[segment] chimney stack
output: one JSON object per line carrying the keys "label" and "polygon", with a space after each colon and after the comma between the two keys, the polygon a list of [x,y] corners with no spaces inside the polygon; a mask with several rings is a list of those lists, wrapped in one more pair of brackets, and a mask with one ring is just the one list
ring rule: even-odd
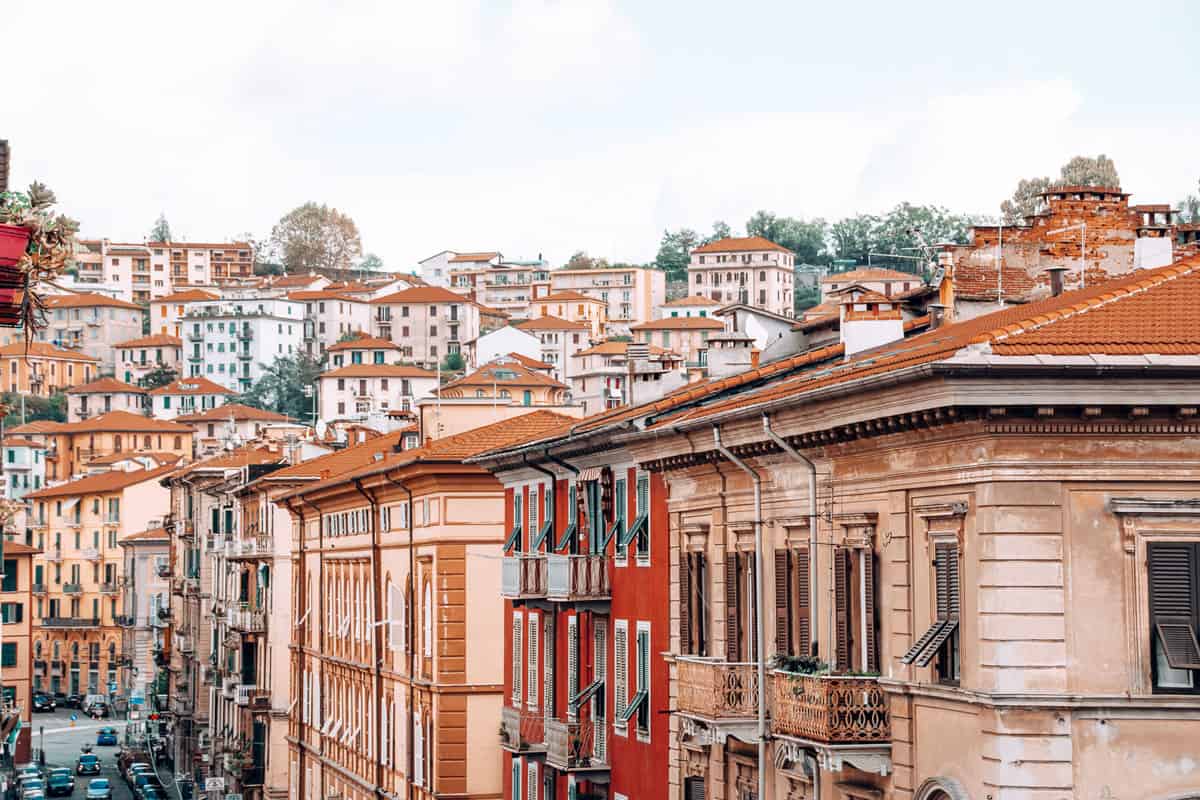
{"label": "chimney stack", "polygon": [[1047,269],[1050,277],[1051,296],[1057,297],[1062,294],[1064,287],[1063,276],[1067,269],[1065,266],[1054,266]]}
{"label": "chimney stack", "polygon": [[929,326],[929,330],[935,330],[943,324],[944,319],[945,307],[940,303],[932,303],[927,306],[930,319]]}

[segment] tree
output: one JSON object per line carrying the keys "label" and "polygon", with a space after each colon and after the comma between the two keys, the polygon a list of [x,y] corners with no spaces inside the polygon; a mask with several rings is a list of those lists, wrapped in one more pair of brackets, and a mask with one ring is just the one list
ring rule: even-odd
{"label": "tree", "polygon": [[172,236],[170,227],[164,213],[160,212],[159,216],[155,222],[149,234],[149,240],[155,242],[168,242],[172,241]]}
{"label": "tree", "polygon": [[859,214],[838,221],[830,227],[830,233],[833,243],[835,256],[840,259],[854,259],[865,264],[872,248],[876,229],[880,223],[880,219],[872,215]]}
{"label": "tree", "polygon": [[827,247],[828,225],[824,219],[818,218],[811,220],[789,217],[778,217],[770,212],[759,210],[746,223],[747,234],[751,236],[760,236],[789,249],[795,254],[798,263],[824,263],[827,259]]}
{"label": "tree", "polygon": [[67,406],[65,394],[57,393],[47,397],[29,394],[24,395],[24,405],[22,405],[22,393],[7,392],[0,395],[0,405],[8,407],[8,417],[6,421],[9,425],[22,424],[22,408],[24,408],[24,422],[44,420],[67,422]]}
{"label": "tree", "polygon": [[1179,203],[1179,210],[1178,221],[1182,223],[1200,223],[1200,195],[1196,194],[1190,194]]}
{"label": "tree", "polygon": [[241,403],[256,408],[271,410],[298,420],[311,418],[315,398],[304,395],[304,387],[317,387],[321,368],[320,363],[304,353],[279,356],[269,365],[264,365],[264,373],[252,387],[237,400]]}
{"label": "tree", "polygon": [[368,253],[360,260],[356,267],[357,270],[367,272],[378,272],[384,270],[384,263],[381,257],[373,253]]}
{"label": "tree", "polygon": [[318,269],[349,269],[355,259],[363,255],[360,234],[352,218],[336,209],[309,202],[284,215],[272,230],[270,241],[279,254],[287,272],[306,272]]}
{"label": "tree", "polygon": [[144,388],[150,390],[167,385],[174,381],[178,376],[176,371],[159,363],[153,370],[148,372],[138,380],[138,384]]}
{"label": "tree", "polygon": [[461,353],[450,352],[445,355],[441,364],[441,371],[444,373],[462,371],[465,367],[465,361]]}
{"label": "tree", "polygon": [[1050,188],[1051,180],[1047,176],[1028,179],[1021,179],[1011,198],[1001,203],[1001,211],[1004,224],[1009,225],[1021,224],[1025,218],[1033,215],[1042,209],[1042,200],[1040,194]]}
{"label": "tree", "polygon": [[655,266],[667,273],[668,280],[686,280],[691,251],[699,244],[699,238],[695,231],[686,228],[682,228],[674,232],[668,230],[664,231],[659,250],[655,260]]}
{"label": "tree", "polygon": [[608,268],[609,262],[604,258],[593,258],[588,255],[586,251],[581,250],[574,253],[563,267],[567,269],[589,269]]}
{"label": "tree", "polygon": [[719,220],[713,223],[712,232],[708,237],[705,237],[702,243],[707,244],[727,238],[730,238],[732,233],[729,225],[721,220]]}
{"label": "tree", "polygon": [[1020,224],[1024,219],[1042,210],[1042,201],[1039,195],[1049,189],[1064,186],[1093,186],[1116,187],[1121,184],[1114,161],[1102,154],[1094,158],[1085,156],[1075,156],[1062,166],[1058,178],[1039,177],[1020,180],[1012,198],[1001,203],[1004,225]]}

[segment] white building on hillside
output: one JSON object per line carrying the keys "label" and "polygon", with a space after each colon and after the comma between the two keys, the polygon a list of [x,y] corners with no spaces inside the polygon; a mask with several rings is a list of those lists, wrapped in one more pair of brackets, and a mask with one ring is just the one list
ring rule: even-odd
{"label": "white building on hillside", "polygon": [[512,326],[506,326],[481,335],[467,346],[471,352],[473,363],[483,364],[490,362],[498,357],[515,353],[537,361],[543,361],[541,341],[537,335]]}
{"label": "white building on hillside", "polygon": [[181,378],[165,386],[159,387],[150,391],[151,414],[156,420],[171,420],[177,417],[222,406],[237,393],[202,376],[195,376],[188,378]]}
{"label": "white building on hillside", "polygon": [[741,303],[763,308],[780,315],[793,316],[794,266],[795,255],[789,250],[762,237],[726,238],[697,247],[692,251],[688,272],[688,293],[706,295],[722,305]]}
{"label": "white building on hillside", "polygon": [[353,420],[366,422],[375,416],[382,416],[396,411],[415,412],[417,400],[432,395],[439,382],[436,372],[409,365],[368,363],[342,366],[321,374],[319,389],[321,419],[327,423],[339,420]]}
{"label": "white building on hillside", "polygon": [[309,290],[294,292],[288,295],[287,299],[303,304],[305,312],[304,331],[304,351],[313,358],[320,359],[328,348],[340,341],[342,337],[355,332],[370,330],[370,313],[369,296],[350,294],[337,289],[326,288],[314,291]]}
{"label": "white building on hillside", "polygon": [[305,318],[303,303],[280,298],[266,298],[257,300],[197,302],[189,304],[181,323],[184,330],[186,376],[191,377],[203,376],[239,393],[249,390],[276,358],[302,353]]}

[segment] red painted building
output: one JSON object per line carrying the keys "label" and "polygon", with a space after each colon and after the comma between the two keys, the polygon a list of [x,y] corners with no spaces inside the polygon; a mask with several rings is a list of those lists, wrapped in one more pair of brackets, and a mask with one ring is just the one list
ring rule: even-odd
{"label": "red painted building", "polygon": [[504,756],[505,800],[626,800],[665,796],[668,785],[669,721],[669,665],[662,654],[669,650],[669,547],[664,488],[660,476],[638,469],[626,451],[608,440],[563,436],[488,454],[482,462],[505,486],[507,540],[503,564],[505,689],[500,732]]}

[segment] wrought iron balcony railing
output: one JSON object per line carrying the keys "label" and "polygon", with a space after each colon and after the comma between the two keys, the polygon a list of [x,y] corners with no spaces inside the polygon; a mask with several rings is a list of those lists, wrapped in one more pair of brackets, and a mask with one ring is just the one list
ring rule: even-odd
{"label": "wrought iron balcony railing", "polygon": [[677,659],[678,695],[677,705],[680,712],[715,721],[737,721],[757,717],[757,696],[758,686],[756,663],[732,663],[710,658],[681,656]]}
{"label": "wrought iron balcony railing", "polygon": [[808,675],[775,671],[772,677],[772,733],[829,744],[862,744],[890,742],[890,712],[887,694],[882,690],[876,678],[851,676]]}

